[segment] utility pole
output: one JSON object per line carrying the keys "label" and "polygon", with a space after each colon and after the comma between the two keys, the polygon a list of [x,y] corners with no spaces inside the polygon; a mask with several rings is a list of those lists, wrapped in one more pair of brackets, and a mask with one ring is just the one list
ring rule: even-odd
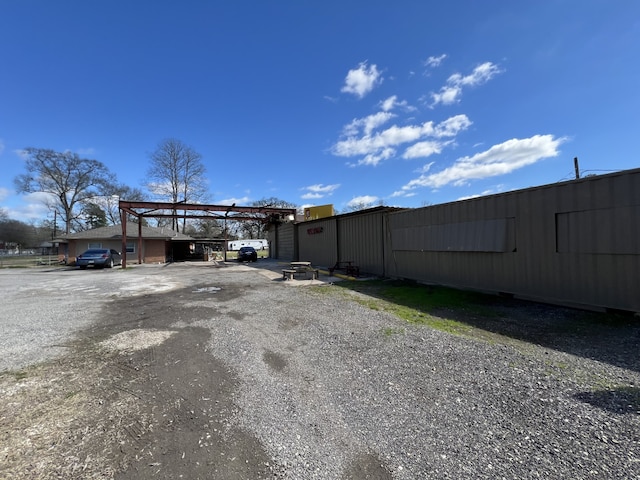
{"label": "utility pole", "polygon": [[580,174],[578,161],[578,157],[574,157],[574,163],[575,175],[576,179],[578,179],[580,178]]}

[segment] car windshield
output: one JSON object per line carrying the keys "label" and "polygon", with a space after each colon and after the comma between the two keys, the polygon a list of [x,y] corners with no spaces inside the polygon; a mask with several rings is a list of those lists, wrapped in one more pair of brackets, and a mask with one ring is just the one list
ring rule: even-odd
{"label": "car windshield", "polygon": [[103,249],[91,249],[86,251],[81,255],[100,255],[109,253],[109,250]]}
{"label": "car windshield", "polygon": [[242,247],[240,250],[244,252],[250,252],[254,251],[254,248],[252,247]]}

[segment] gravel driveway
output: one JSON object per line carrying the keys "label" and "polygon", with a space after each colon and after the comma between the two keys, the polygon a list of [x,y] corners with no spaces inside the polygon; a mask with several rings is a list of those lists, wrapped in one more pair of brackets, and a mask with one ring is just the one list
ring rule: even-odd
{"label": "gravel driveway", "polygon": [[[180,478],[389,479],[532,479],[543,478],[604,479],[640,479],[640,377],[637,350],[640,328],[630,326],[624,350],[601,351],[588,355],[512,339],[488,341],[452,335],[423,326],[410,325],[386,313],[366,307],[333,291],[340,288],[325,281],[282,281],[277,263],[262,261],[255,266],[141,266],[126,270],[0,272],[0,288],[9,300],[0,314],[0,362],[2,395],[0,456],[10,465],[1,475],[28,479],[33,471],[9,445],[21,434],[9,417],[29,389],[29,378],[50,378],[64,370],[72,387],[61,391],[59,405],[79,397],[93,410],[63,425],[63,437],[92,438],[93,442],[72,441],[62,455],[52,447],[24,446],[24,453],[41,456],[51,479],[64,472],[67,478]],[[126,337],[135,341],[128,347],[109,347]],[[105,444],[121,446],[95,451],[103,435]],[[26,366],[45,361],[39,368]]]}

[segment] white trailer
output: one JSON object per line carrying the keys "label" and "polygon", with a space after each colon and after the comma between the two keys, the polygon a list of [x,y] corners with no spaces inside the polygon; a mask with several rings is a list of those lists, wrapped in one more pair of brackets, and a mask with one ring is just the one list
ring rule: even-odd
{"label": "white trailer", "polygon": [[238,251],[241,247],[250,246],[257,250],[263,250],[268,249],[268,241],[265,239],[242,239],[238,240],[228,241],[228,246],[227,250],[232,251]]}

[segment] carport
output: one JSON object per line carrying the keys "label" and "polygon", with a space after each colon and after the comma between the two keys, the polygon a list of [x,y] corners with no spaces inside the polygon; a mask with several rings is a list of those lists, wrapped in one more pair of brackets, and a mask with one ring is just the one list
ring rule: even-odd
{"label": "carport", "polygon": [[[262,218],[265,223],[276,222],[295,218],[296,208],[280,208],[265,206],[249,206],[198,204],[163,202],[126,201],[120,200],[119,207],[122,229],[122,251],[126,252],[127,234],[127,215],[131,215],[137,218],[138,230],[137,234],[138,244],[138,264],[142,263],[142,218],[165,218],[180,219],[220,220],[224,221],[225,240],[224,253],[226,261],[227,243],[227,231],[226,224],[228,220],[237,221],[254,221],[258,218]],[[123,256],[122,268],[126,268],[126,256]]]}

